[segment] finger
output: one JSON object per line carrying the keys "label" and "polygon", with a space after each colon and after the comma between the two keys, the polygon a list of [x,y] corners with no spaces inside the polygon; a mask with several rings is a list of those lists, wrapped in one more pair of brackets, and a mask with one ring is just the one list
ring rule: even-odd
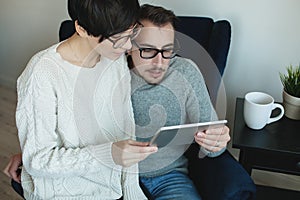
{"label": "finger", "polygon": [[205,139],[215,141],[224,141],[228,142],[230,139],[229,131],[228,133],[226,130],[226,134],[207,134],[202,132],[198,133],[197,134],[195,138],[197,138],[201,140],[201,139],[203,140]]}
{"label": "finger", "polygon": [[128,144],[136,146],[148,146],[149,144],[149,142],[143,142],[132,140],[128,140]]}
{"label": "finger", "polygon": [[224,135],[220,129],[216,129],[218,130],[208,130],[204,132],[198,132],[195,136],[200,139],[203,138],[201,139],[216,140],[220,140],[220,138]]}
{"label": "finger", "polygon": [[195,139],[202,141],[207,140],[215,141],[220,140],[222,139],[219,139],[223,136],[219,134],[207,134],[203,132],[199,132],[195,135]]}
{"label": "finger", "polygon": [[205,132],[201,131],[200,131],[196,133],[195,136],[200,137],[205,137]]}
{"label": "finger", "polygon": [[206,138],[207,139],[203,139],[195,138],[195,140],[199,145],[204,146],[208,149],[211,149],[215,147],[219,147],[221,149],[227,146],[227,144],[228,140],[221,140],[223,139],[217,140],[210,140]]}
{"label": "finger", "polygon": [[228,134],[224,135],[208,135],[204,138],[207,140],[214,141],[224,142],[226,143],[230,141],[230,135]]}
{"label": "finger", "polygon": [[130,152],[137,153],[153,153],[158,151],[158,147],[154,146],[148,146],[144,147],[138,146],[131,146],[130,148]]}
{"label": "finger", "polygon": [[6,174],[8,177],[12,178],[9,173],[9,170],[12,163],[12,159],[11,158],[9,162],[3,171],[5,175]]}
{"label": "finger", "polygon": [[207,146],[213,146],[211,147],[216,146],[218,140],[211,140],[206,138],[204,139],[202,138],[198,139],[200,138],[195,138],[196,142],[202,146],[204,144]]}
{"label": "finger", "polygon": [[122,166],[127,167],[129,167],[145,159],[150,155],[153,153],[146,153],[142,154],[130,153],[131,154],[127,154],[122,160]]}
{"label": "finger", "polygon": [[[118,153],[124,152],[127,153],[148,153],[155,152],[159,149],[155,146],[143,146],[131,145],[133,144],[137,144],[133,141],[132,143],[127,141],[129,142],[126,145],[122,146],[120,146],[120,147],[116,145],[114,146],[115,150],[117,150]],[[130,145],[129,143],[131,143],[131,144]]]}
{"label": "finger", "polygon": [[225,129],[221,128],[215,128],[213,129],[207,129],[205,132],[205,134],[210,135],[220,135],[225,134]]}
{"label": "finger", "polygon": [[207,145],[205,144],[200,145],[209,151],[213,152],[217,152],[221,150],[222,149],[224,149],[222,147],[218,146],[219,147]]}
{"label": "finger", "polygon": [[229,128],[226,126],[221,126],[223,127],[215,128],[207,129],[205,132],[206,134],[211,135],[228,134],[229,134]]}
{"label": "finger", "polygon": [[119,164],[123,166],[131,165],[132,161],[130,160],[134,160],[134,162],[137,162],[141,160],[145,159],[145,157],[151,154],[156,152],[158,150],[157,147],[144,147],[128,145],[124,148],[121,148],[117,146],[114,146],[113,151],[113,156],[115,163]]}
{"label": "finger", "polygon": [[13,161],[10,167],[10,170],[15,171],[17,171],[22,164],[22,159],[17,156],[16,156],[11,160]]}
{"label": "finger", "polygon": [[21,182],[21,178],[19,174],[18,175],[16,171],[11,171],[13,170],[9,171],[12,172],[10,174],[12,179],[17,182],[20,183]]}
{"label": "finger", "polygon": [[17,177],[17,180],[15,180],[16,182],[21,183],[21,175],[20,173]]}
{"label": "finger", "polygon": [[120,154],[120,158],[124,164],[125,163],[128,161],[133,160],[138,160],[138,161],[142,160],[149,155],[153,153],[152,152],[150,153],[141,153],[125,152],[126,153],[122,152],[124,153]]}
{"label": "finger", "polygon": [[228,135],[229,136],[225,135],[227,136],[213,137],[208,137],[204,139],[200,139],[201,142],[206,144],[209,145],[213,146],[217,146],[221,144],[223,144],[224,148],[226,146],[230,139],[230,136]]}
{"label": "finger", "polygon": [[224,141],[227,136],[225,135],[205,135],[205,137],[200,137],[199,139],[210,141],[214,141],[212,142],[219,141]]}

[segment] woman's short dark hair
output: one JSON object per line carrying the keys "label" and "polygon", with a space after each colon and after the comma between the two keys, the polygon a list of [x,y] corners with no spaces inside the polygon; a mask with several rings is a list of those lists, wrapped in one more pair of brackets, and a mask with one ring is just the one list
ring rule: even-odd
{"label": "woman's short dark hair", "polygon": [[68,11],[70,16],[73,21],[78,21],[78,24],[86,30],[88,34],[97,37],[101,36],[107,38],[115,34],[125,31],[131,27],[132,25],[136,23],[139,13],[140,6],[138,0],[68,0]]}
{"label": "woman's short dark hair", "polygon": [[148,20],[157,26],[162,26],[168,24],[166,23],[171,23],[174,28],[178,20],[176,16],[173,11],[165,9],[165,8],[159,6],[155,6],[147,4],[143,4],[145,5],[142,5],[140,10],[139,21],[144,20]]}
{"label": "woman's short dark hair", "polygon": [[77,9],[76,11],[77,7],[77,4],[78,0],[68,0],[68,13],[73,22],[75,22],[77,19]]}

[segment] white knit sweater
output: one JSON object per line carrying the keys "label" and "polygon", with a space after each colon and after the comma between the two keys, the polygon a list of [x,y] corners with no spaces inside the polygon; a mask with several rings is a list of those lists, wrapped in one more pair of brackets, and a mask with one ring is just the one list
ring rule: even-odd
{"label": "white knit sweater", "polygon": [[35,199],[118,199],[123,195],[124,199],[146,199],[139,186],[137,165],[125,169],[115,164],[112,158],[111,149],[112,142],[126,139],[134,138],[134,122],[130,96],[130,76],[126,61],[124,56],[115,61],[104,58],[93,68],[84,68],[73,65],[63,60],[56,51],[57,44],[35,55],[30,61],[17,82],[18,100],[16,115],[16,120],[21,148],[23,155],[22,184],[26,200]]}

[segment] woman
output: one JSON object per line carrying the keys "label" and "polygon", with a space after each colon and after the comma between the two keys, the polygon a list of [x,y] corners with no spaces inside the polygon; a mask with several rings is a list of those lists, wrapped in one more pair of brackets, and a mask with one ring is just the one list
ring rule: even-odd
{"label": "woman", "polygon": [[144,143],[134,141],[134,123],[130,98],[130,75],[128,70],[124,52],[131,48],[131,39],[138,34],[139,27],[136,21],[139,8],[138,0],[68,0],[68,6],[69,12],[74,22],[76,33],[70,38],[36,54],[30,61],[24,71],[18,79],[17,85],[18,95],[18,101],[16,113],[16,119],[20,143],[22,151],[23,166],[21,178],[26,200],[33,199],[119,199],[122,195],[124,199],[146,199],[138,185],[137,162],[145,158],[150,154],[157,151],[157,147],[149,147]]}

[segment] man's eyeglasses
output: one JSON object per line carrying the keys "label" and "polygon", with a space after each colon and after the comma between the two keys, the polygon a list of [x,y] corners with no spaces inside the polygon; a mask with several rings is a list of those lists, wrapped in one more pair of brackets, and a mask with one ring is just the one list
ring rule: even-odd
{"label": "man's eyeglasses", "polygon": [[123,36],[119,38],[114,40],[109,37],[106,39],[113,43],[113,48],[115,48],[116,49],[121,47],[125,45],[129,38],[130,39],[132,40],[135,39],[140,32],[141,30],[142,25],[138,22],[137,22],[134,27],[133,26],[132,33],[129,35]]}
{"label": "man's eyeglasses", "polygon": [[134,41],[132,41],[134,45],[138,47],[140,52],[140,57],[146,59],[151,59],[158,55],[158,53],[162,53],[161,54],[164,59],[170,59],[174,57],[175,57],[177,50],[176,52],[174,48],[159,49],[153,48],[146,48],[141,47]]}

